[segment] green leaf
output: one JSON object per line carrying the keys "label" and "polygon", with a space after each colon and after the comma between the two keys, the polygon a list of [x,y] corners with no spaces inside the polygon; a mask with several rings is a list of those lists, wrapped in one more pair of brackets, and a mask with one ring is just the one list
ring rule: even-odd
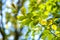
{"label": "green leaf", "polygon": [[17,16],[17,18],[20,22],[21,21],[27,17],[23,16]]}

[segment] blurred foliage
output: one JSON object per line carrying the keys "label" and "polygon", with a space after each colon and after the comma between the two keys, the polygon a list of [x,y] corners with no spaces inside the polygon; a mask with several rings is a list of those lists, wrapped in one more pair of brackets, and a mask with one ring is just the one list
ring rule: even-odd
{"label": "blurred foliage", "polygon": [[[36,34],[42,34],[40,35],[39,39],[43,39],[43,40],[60,40],[60,0],[29,0],[29,5],[28,5],[28,14],[26,10],[27,10],[26,7],[24,6],[24,4],[26,0],[25,1],[24,0],[22,0],[21,4],[22,4],[22,6],[18,6],[13,3],[12,3],[10,8],[12,10],[11,13],[8,12],[6,12],[6,22],[8,23],[8,22],[11,22],[14,26],[15,29],[18,29],[17,23],[19,22],[20,25],[20,30],[22,28],[22,29],[26,26],[28,27],[28,32],[26,33],[26,35],[25,35],[25,39],[27,39],[29,37],[29,33],[32,33],[31,37],[32,36],[32,38],[34,40],[34,38]],[[18,35],[22,35],[22,33]],[[17,12],[20,11],[21,13]],[[19,8],[19,7],[21,7]],[[21,14],[19,15],[19,14]],[[43,28],[45,28],[43,29]],[[41,32],[41,31],[43,31]],[[18,13],[19,13],[19,14]]]}

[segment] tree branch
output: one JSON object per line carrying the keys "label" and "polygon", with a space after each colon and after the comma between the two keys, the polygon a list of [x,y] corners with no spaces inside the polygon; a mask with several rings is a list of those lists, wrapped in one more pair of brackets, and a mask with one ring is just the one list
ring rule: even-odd
{"label": "tree branch", "polygon": [[[15,17],[15,18],[17,22],[17,17],[15,16],[17,16],[19,12],[21,7],[23,6],[24,0],[22,0],[22,3],[21,0],[18,0],[17,5],[17,12],[14,17]],[[23,28],[20,29],[20,33],[18,32],[16,28],[15,29],[15,36],[14,40],[18,40],[19,37]],[[17,25],[17,24],[18,23],[14,24]]]}

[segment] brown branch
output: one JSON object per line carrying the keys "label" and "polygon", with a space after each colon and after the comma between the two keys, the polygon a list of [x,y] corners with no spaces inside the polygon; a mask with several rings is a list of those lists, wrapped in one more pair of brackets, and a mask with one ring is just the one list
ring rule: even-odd
{"label": "brown branch", "polygon": [[[17,16],[19,12],[21,7],[23,6],[24,2],[24,0],[22,0],[22,3],[21,0],[18,0],[17,5],[17,12],[14,17],[15,17],[16,21],[17,19],[17,17],[15,16]],[[15,27],[15,36],[14,40],[18,40],[20,35],[21,35],[21,32],[23,28],[20,29],[20,31],[19,33]],[[18,23],[14,24],[17,25],[17,24]],[[16,27],[17,27],[17,26],[16,25]]]}

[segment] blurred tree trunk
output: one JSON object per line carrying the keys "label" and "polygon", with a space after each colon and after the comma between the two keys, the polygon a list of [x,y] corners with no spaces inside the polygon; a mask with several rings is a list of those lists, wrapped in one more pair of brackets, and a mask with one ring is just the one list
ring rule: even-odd
{"label": "blurred tree trunk", "polygon": [[[14,17],[15,17],[16,21],[15,27],[17,27],[17,18],[16,18],[20,10],[20,9],[24,4],[25,0],[18,0],[17,5],[17,12]],[[14,40],[18,40],[19,38],[20,35],[21,37],[21,32],[23,28],[20,29],[20,32],[17,31],[17,28],[15,28],[15,36]]]}
{"label": "blurred tree trunk", "polygon": [[1,20],[1,24],[0,31],[3,37],[3,40],[6,40],[6,36],[4,27],[3,23],[3,19],[2,8],[2,0],[0,0],[0,10]]}

